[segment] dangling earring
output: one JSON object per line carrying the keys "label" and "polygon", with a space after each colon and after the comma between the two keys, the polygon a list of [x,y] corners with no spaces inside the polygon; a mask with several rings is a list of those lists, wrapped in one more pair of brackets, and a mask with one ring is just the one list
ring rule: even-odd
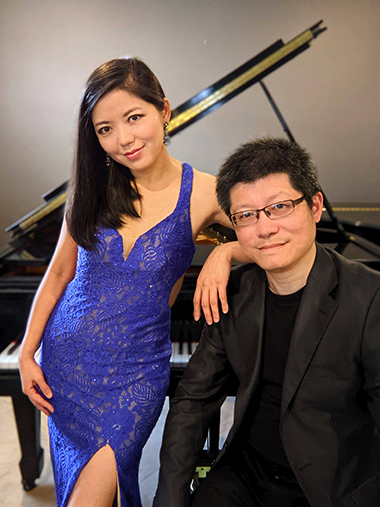
{"label": "dangling earring", "polygon": [[111,163],[111,159],[108,153],[106,155],[105,162],[107,167],[110,167]]}
{"label": "dangling earring", "polygon": [[168,146],[170,143],[170,137],[168,133],[168,128],[169,124],[170,123],[166,122],[164,124],[164,136],[163,141],[164,145]]}

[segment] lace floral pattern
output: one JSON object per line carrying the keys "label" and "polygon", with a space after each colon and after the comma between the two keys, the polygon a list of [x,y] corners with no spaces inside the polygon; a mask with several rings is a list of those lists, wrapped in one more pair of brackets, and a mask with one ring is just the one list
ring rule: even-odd
{"label": "lace floral pattern", "polygon": [[66,505],[79,474],[93,454],[108,443],[114,451],[118,469],[122,507],[141,507],[138,479],[138,469],[142,449],[160,414],[169,381],[171,345],[170,340],[170,312],[168,301],[173,286],[190,265],[195,250],[190,221],[190,197],[192,189],[193,171],[189,164],[184,164],[180,195],[174,212],[137,239],[126,261],[123,257],[123,242],[118,230],[99,228],[95,250],[90,252],[79,247],[76,274],[50,316],[42,341],[42,368],[53,393],[54,414],[49,418],[50,443],[58,507]]}

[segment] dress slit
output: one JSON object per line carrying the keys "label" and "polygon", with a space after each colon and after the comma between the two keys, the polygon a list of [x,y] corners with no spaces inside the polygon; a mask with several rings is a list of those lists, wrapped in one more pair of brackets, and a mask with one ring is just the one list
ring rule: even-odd
{"label": "dress slit", "polygon": [[[108,442],[101,447],[96,450],[89,459],[83,466],[78,474],[75,482],[73,482],[71,491],[67,499],[66,505],[68,506],[71,499],[75,490],[75,488],[81,476],[88,466],[91,466],[91,462],[96,456],[100,452],[105,448],[108,447],[113,455],[112,467],[113,465],[116,477],[116,484],[115,493],[117,500],[117,506],[120,507],[120,492],[119,475],[116,457],[115,452],[112,448]],[[99,476],[104,475],[104,457],[101,457],[97,466],[100,472]],[[111,464],[107,461],[107,466]],[[93,472],[90,472],[91,476],[93,475]],[[87,482],[90,483],[90,481]]]}

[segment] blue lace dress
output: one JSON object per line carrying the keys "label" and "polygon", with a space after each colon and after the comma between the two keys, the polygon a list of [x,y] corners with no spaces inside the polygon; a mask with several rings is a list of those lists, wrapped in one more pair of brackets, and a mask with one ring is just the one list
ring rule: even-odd
{"label": "blue lace dress", "polygon": [[58,507],[66,506],[79,474],[97,450],[108,443],[113,450],[116,458],[122,507],[141,507],[138,480],[138,471],[142,450],[160,414],[169,382],[171,346],[169,296],[174,285],[190,265],[195,250],[190,221],[190,200],[194,170],[187,164],[183,164],[180,195],[174,212],[138,238],[127,259],[123,259],[123,242],[119,232],[113,229],[99,228],[95,250],[89,251],[79,247],[76,274],[52,312],[42,339],[42,367],[47,381],[53,392],[52,404],[55,410],[49,420],[50,445]]}

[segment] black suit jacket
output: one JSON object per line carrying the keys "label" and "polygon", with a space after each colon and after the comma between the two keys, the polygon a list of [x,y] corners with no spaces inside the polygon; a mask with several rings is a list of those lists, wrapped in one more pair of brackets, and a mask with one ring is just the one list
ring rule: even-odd
{"label": "black suit jacket", "polygon": [[[313,507],[380,507],[380,274],[317,245],[317,256],[303,293],[291,340],[283,386],[280,429],[283,444],[290,464],[306,496]],[[221,317],[220,323],[205,327],[200,343],[191,359],[171,404],[163,439],[159,485],[153,507],[186,507],[189,503],[189,487],[204,441],[210,419],[223,402],[227,393],[227,385],[234,374],[239,382],[235,406],[234,422],[218,461],[228,455],[228,448],[234,440],[257,384],[260,367],[264,319],[266,275],[257,265],[246,265],[232,273],[229,285],[229,313]]]}

